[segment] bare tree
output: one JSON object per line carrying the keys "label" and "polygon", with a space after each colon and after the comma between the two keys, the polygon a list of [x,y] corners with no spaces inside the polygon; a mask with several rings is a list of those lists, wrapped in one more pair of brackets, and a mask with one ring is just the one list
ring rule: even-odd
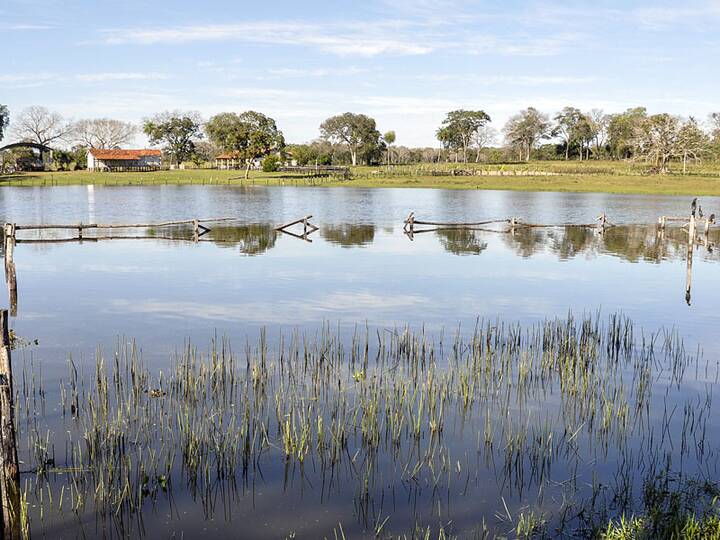
{"label": "bare tree", "polygon": [[33,106],[23,110],[14,123],[14,134],[20,139],[24,141],[31,142],[46,146],[54,142],[64,141],[72,137],[74,126],[71,122],[66,121],[59,113],[51,111],[44,107],[40,106]]}
{"label": "bare tree", "polygon": [[476,149],[476,164],[480,161],[483,149],[497,140],[498,134],[497,130],[488,125],[484,125],[474,135],[471,142]]}
{"label": "bare tree", "polygon": [[509,119],[504,128],[505,137],[509,146],[518,150],[520,158],[529,161],[531,156],[531,151],[541,139],[549,138],[551,125],[548,117],[533,107],[529,107]]}
{"label": "bare tree", "polygon": [[105,118],[99,119],[87,119],[79,121],[75,124],[75,132],[78,142],[83,145],[91,148],[104,149],[110,149],[130,144],[133,140],[138,130],[137,126],[131,123]]}

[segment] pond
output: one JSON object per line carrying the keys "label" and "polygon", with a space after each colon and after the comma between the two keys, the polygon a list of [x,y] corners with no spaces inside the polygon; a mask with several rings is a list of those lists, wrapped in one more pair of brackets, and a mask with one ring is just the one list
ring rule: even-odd
{"label": "pond", "polygon": [[[17,296],[4,292],[3,305],[14,304],[11,327],[20,340],[13,354],[23,488],[33,536],[234,536],[248,538],[355,538],[443,532],[463,538],[494,534],[517,535],[527,526],[584,535],[639,504],[643,486],[659,477],[717,480],[719,410],[712,398],[718,388],[719,233],[714,229],[693,248],[692,285],[688,292],[688,234],[677,225],[658,232],[657,217],[690,214],[688,197],[446,190],[200,186],[0,188],[0,217],[13,223],[145,223],[198,218],[234,218],[207,225],[211,230],[194,242],[192,226],[116,230],[109,234],[86,229],[83,242],[61,242],[76,231],[19,231],[14,253]],[[511,218],[558,226],[509,229],[504,223],[473,229],[403,232],[403,221],[411,210],[419,220],[463,222]],[[305,239],[275,231],[276,226],[309,215],[319,229]],[[604,232],[572,225],[593,223],[603,211],[612,225]],[[702,199],[706,214],[720,211],[720,198]]]}

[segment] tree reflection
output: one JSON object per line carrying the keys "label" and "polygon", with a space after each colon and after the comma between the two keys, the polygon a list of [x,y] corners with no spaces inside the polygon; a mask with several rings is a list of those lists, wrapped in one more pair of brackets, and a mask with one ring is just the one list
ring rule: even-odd
{"label": "tree reflection", "polygon": [[359,246],[364,246],[373,243],[375,236],[375,226],[371,224],[344,224],[340,225],[329,225],[321,228],[321,236],[328,242],[348,248]]}
{"label": "tree reflection", "polygon": [[[664,260],[672,259],[676,260],[685,258],[687,254],[688,234],[686,230],[679,227],[660,231],[653,225],[629,225],[609,227],[602,233],[594,229],[579,227],[537,228],[518,228],[503,236],[505,244],[522,257],[527,258],[543,251],[552,253],[562,260],[568,260],[578,256],[611,255],[632,263],[641,262],[659,263]],[[720,260],[720,256],[713,248],[720,239],[720,231],[713,230],[703,242],[704,250],[702,256],[707,260]]]}
{"label": "tree reflection", "polygon": [[273,225],[256,223],[240,226],[215,226],[206,236],[213,242],[222,247],[239,247],[240,253],[250,256],[259,255],[275,247],[278,232],[274,230]]}
{"label": "tree reflection", "polygon": [[487,247],[487,243],[480,240],[476,231],[469,229],[438,229],[436,233],[442,245],[447,251],[456,255],[477,255],[483,252]]}

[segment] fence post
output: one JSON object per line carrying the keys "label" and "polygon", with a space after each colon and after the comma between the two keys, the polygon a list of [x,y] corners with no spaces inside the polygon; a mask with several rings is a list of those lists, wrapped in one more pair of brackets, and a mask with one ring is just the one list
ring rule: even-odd
{"label": "fence post", "polygon": [[20,539],[20,486],[14,415],[14,397],[12,381],[11,354],[11,347],[9,335],[9,319],[7,310],[0,310],[0,435],[1,439],[0,450],[0,472],[2,495],[3,539]]}
{"label": "fence post", "polygon": [[16,270],[14,262],[15,232],[15,224],[6,224],[4,232],[5,234],[5,242],[4,246],[5,252],[5,275],[7,284],[11,315],[17,316],[17,285]]}

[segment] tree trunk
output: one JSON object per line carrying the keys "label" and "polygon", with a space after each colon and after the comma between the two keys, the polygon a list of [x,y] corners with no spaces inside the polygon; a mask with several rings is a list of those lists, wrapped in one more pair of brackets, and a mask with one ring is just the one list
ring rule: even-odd
{"label": "tree trunk", "polygon": [[569,147],[570,141],[568,140],[570,139],[566,140],[565,159],[566,161],[569,160]]}
{"label": "tree trunk", "polygon": [[247,162],[245,172],[245,179],[247,180],[249,177],[249,173],[251,165],[251,160],[247,160]]}

